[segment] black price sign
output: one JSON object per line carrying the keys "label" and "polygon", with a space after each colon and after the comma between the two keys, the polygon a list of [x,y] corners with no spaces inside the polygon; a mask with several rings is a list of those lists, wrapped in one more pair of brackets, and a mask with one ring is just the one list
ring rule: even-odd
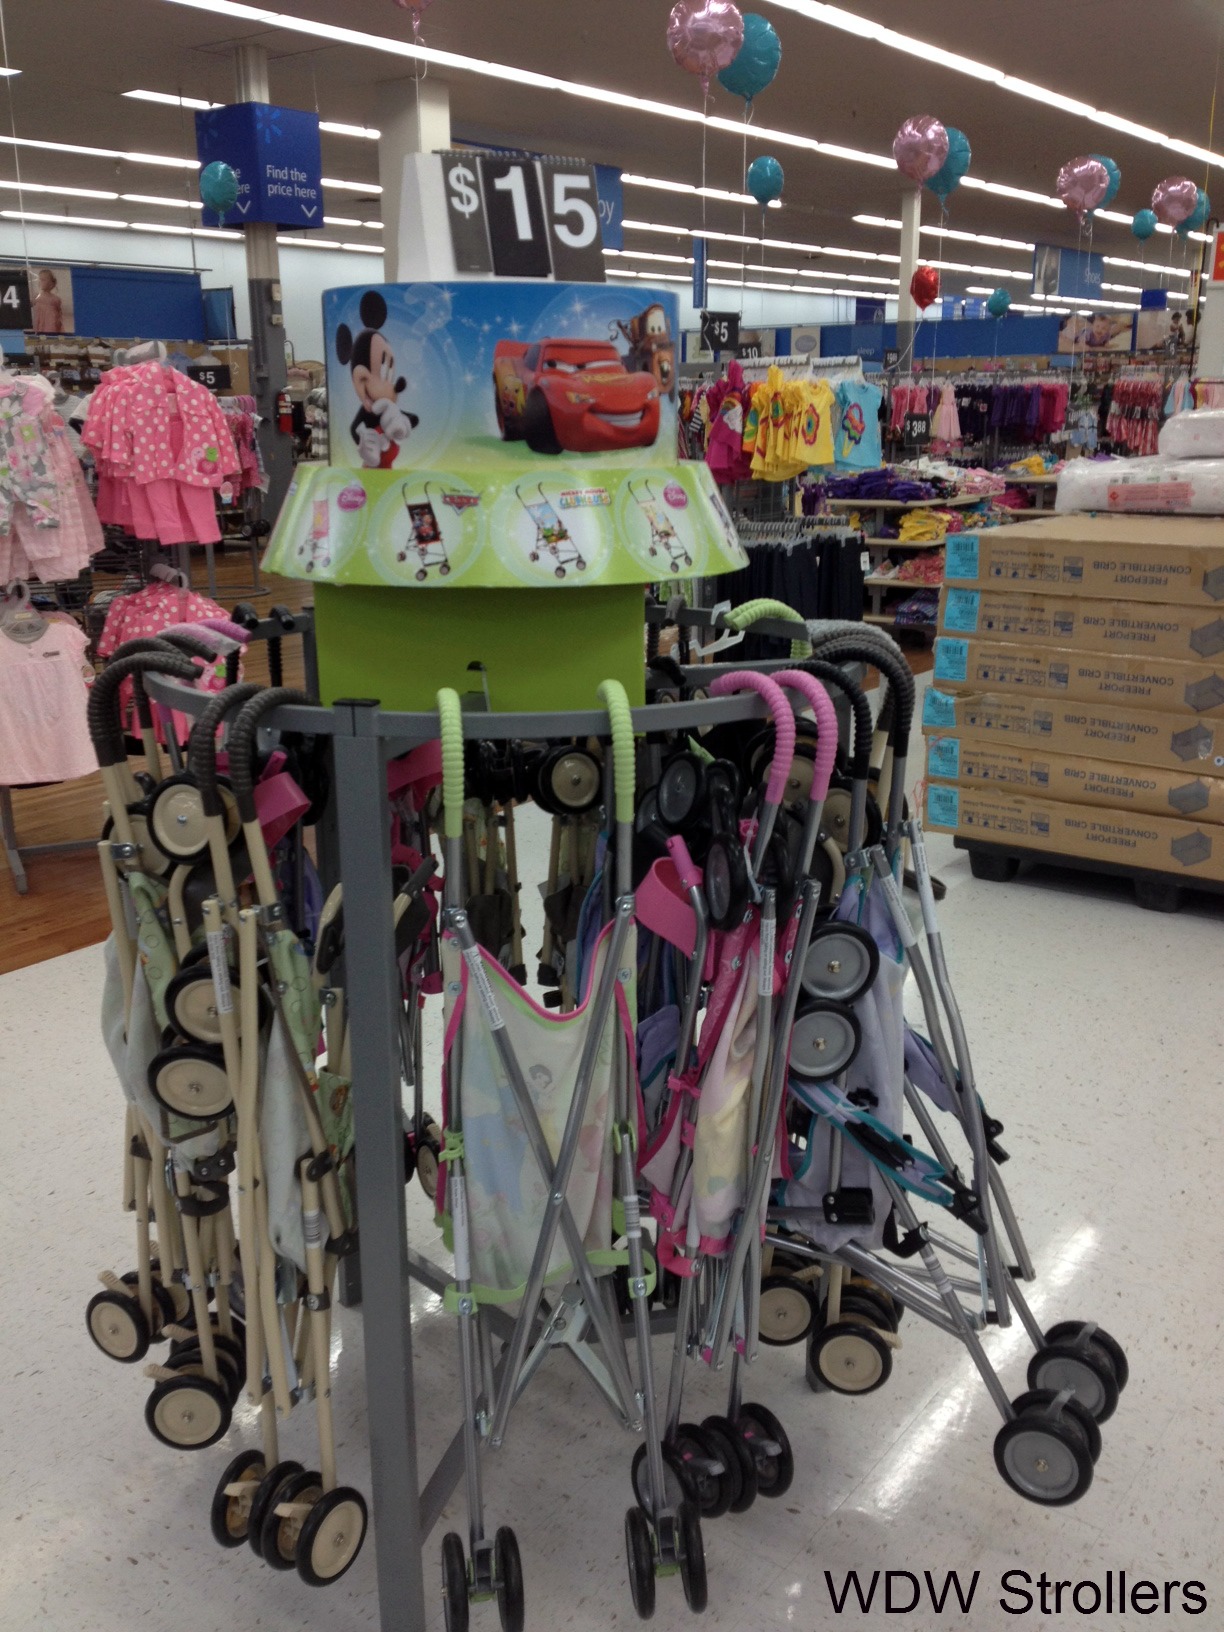
{"label": "black price sign", "polygon": [[544,196],[553,274],[558,281],[604,281],[604,264],[598,212],[598,198],[594,172],[589,165],[538,161],[539,178]]}
{"label": "black price sign", "polygon": [[739,314],[732,312],[703,311],[701,315],[700,338],[702,348],[715,353],[723,351],[737,352],[739,344]]}
{"label": "black price sign", "polygon": [[203,364],[189,364],[187,370],[188,377],[202,384],[211,390],[228,390],[231,386],[231,370],[229,365],[205,363]]}
{"label": "black price sign", "polygon": [[534,161],[483,157],[479,161],[482,176],[487,224],[495,275],[499,277],[548,278],[552,270],[547,230],[536,167]]}
{"label": "black price sign", "polygon": [[903,439],[906,444],[914,446],[926,445],[930,439],[930,414],[906,414],[903,423]]}
{"label": "black price sign", "polygon": [[759,340],[755,340],[737,346],[737,359],[753,361],[759,360],[762,354]]}
{"label": "black price sign", "polygon": [[899,364],[900,354],[898,349],[894,348],[889,348],[884,350],[883,357],[883,367],[887,370],[896,369]]}
{"label": "black price sign", "polygon": [[443,174],[456,272],[487,274],[492,273],[492,266],[479,164],[476,159],[451,154],[442,157]]}
{"label": "black price sign", "polygon": [[32,328],[32,314],[28,276],[24,270],[0,270],[0,329],[27,330]]}

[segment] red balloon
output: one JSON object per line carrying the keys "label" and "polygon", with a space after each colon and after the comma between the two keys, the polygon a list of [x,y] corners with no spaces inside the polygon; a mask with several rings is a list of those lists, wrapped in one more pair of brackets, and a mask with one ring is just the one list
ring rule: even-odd
{"label": "red balloon", "polygon": [[940,279],[938,270],[928,265],[921,265],[915,270],[910,283],[910,293],[919,309],[925,311],[939,297]]}

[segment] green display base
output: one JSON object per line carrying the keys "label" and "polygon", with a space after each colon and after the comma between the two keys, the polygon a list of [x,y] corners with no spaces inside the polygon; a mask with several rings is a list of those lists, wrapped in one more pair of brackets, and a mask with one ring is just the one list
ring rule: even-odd
{"label": "green display base", "polygon": [[644,591],[641,583],[588,586],[579,593],[559,594],[550,589],[466,588],[463,593],[421,594],[390,588],[317,582],[314,599],[321,700],[327,705],[342,697],[376,698],[386,710],[433,710],[439,688],[451,687],[460,693],[482,690],[481,676],[469,670],[474,662],[484,666],[491,706],[498,711],[556,710],[598,706],[597,686],[609,677],[622,681],[632,706],[644,703]]}

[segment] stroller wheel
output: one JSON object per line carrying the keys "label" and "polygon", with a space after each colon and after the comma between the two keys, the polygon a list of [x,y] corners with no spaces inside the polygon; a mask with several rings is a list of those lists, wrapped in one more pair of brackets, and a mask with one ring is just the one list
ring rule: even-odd
{"label": "stroller wheel", "polygon": [[[164,1341],[164,1327],[176,1321],[179,1310],[171,1289],[163,1284],[158,1277],[158,1265],[154,1262],[152,1287],[155,1316],[149,1342]],[[133,1288],[134,1297],[139,1283],[139,1277],[137,1271],[128,1271],[121,1278],[124,1284]],[[188,1300],[188,1293],[180,1287],[184,1300]]]}
{"label": "stroller wheel", "polygon": [[[243,1361],[235,1359],[228,1350],[220,1346],[221,1340],[217,1339],[216,1359],[220,1380],[232,1410],[240,1397],[245,1379]],[[182,1375],[205,1376],[202,1352],[198,1344],[192,1343],[171,1354],[165,1362],[166,1366]]]}
{"label": "stroller wheel", "polygon": [[699,1510],[693,1501],[684,1501],[680,1506],[677,1515],[677,1524],[679,1547],[679,1565],[686,1602],[693,1613],[703,1613],[708,1602],[707,1574]]}
{"label": "stroller wheel", "polygon": [[1023,1396],[1014,1403],[1019,1415],[1004,1424],[996,1436],[994,1447],[995,1462],[1006,1484],[1028,1500],[1047,1506],[1063,1506],[1074,1502],[1087,1491],[1093,1480],[1093,1463],[1086,1430],[1072,1408],[1076,1402],[1070,1401],[1052,1416],[1049,1408],[1057,1397],[1045,1390]]}
{"label": "stroller wheel", "polygon": [[816,1305],[810,1288],[787,1274],[765,1276],[761,1283],[759,1317],[759,1337],[762,1342],[771,1346],[785,1346],[803,1341],[809,1334],[815,1321]]}
{"label": "stroller wheel", "polygon": [[441,576],[448,576],[451,570],[449,562],[444,562],[439,567],[439,572]]}
{"label": "stroller wheel", "polygon": [[321,1476],[315,1471],[299,1471],[282,1482],[264,1511],[261,1535],[261,1555],[266,1563],[276,1570],[285,1571],[292,1569],[296,1562],[297,1547],[305,1516],[293,1515],[281,1517],[276,1510],[283,1503],[312,1504],[322,1496]]}
{"label": "stroller wheel", "polygon": [[[1099,1460],[1103,1445],[1102,1435],[1095,1419],[1077,1399],[1069,1398],[1063,1407],[1064,1413],[1078,1424],[1085,1438],[1090,1457],[1094,1465]],[[1053,1390],[1029,1390],[1012,1401],[1013,1409],[1019,1414],[1038,1408],[1044,1409],[1056,1398]]]}
{"label": "stroller wheel", "polygon": [[174,1114],[194,1120],[211,1121],[232,1109],[232,1095],[223,1057],[219,1049],[200,1043],[184,1043],[161,1051],[151,1060],[148,1069],[149,1089],[161,1105]]}
{"label": "stroller wheel", "polygon": [[446,1632],[467,1632],[469,1621],[469,1603],[467,1570],[462,1540],[456,1532],[447,1532],[442,1541],[442,1579],[444,1610]]}
{"label": "stroller wheel", "polygon": [[882,1331],[897,1332],[898,1318],[890,1298],[876,1288],[860,1282],[852,1282],[843,1290],[841,1302],[842,1317],[856,1319],[873,1325]]}
{"label": "stroller wheel", "polygon": [[[625,1519],[625,1537],[631,1592],[634,1607],[641,1619],[648,1620],[653,1617],[655,1606],[654,1548],[650,1523],[642,1509],[637,1506],[628,1509]],[[448,1632],[457,1632],[456,1628],[448,1621]]]}
{"label": "stroller wheel", "polygon": [[229,1427],[232,1411],[226,1385],[203,1376],[184,1374],[157,1382],[146,1405],[145,1418],[150,1431],[162,1443],[176,1449],[197,1450],[206,1448],[222,1437]]}
{"label": "stroller wheel", "polygon": [[495,1538],[494,1551],[497,1602],[502,1632],[523,1632],[525,1617],[523,1579],[518,1544],[513,1530],[508,1526],[498,1527]]}
{"label": "stroller wheel", "polygon": [[583,748],[563,748],[550,753],[541,764],[537,779],[539,802],[547,812],[561,815],[580,814],[591,809],[598,803],[602,786],[601,768],[597,760]]}
{"label": "stroller wheel", "polygon": [[1056,1392],[1069,1387],[1076,1401],[1081,1404],[1098,1423],[1107,1421],[1117,1408],[1119,1392],[1112,1361],[1107,1352],[1090,1338],[1077,1341],[1068,1340],[1045,1345],[1034,1354],[1028,1366],[1027,1379],[1031,1390],[1048,1390]]}
{"label": "stroller wheel", "polygon": [[732,1498],[727,1511],[740,1514],[751,1507],[758,1494],[758,1484],[755,1460],[733,1424],[728,1418],[714,1415],[702,1420],[701,1427],[727,1461],[727,1466],[737,1475],[738,1491]]}
{"label": "stroller wheel", "polygon": [[[213,1497],[210,1513],[210,1526],[213,1537],[222,1547],[237,1548],[248,1537],[253,1499],[266,1471],[265,1459],[260,1451],[248,1450],[233,1459],[220,1478]],[[241,1484],[242,1490],[232,1494],[227,1487]]]}
{"label": "stroller wheel", "polygon": [[252,1502],[247,1535],[247,1539],[251,1549],[258,1557],[262,1557],[262,1533],[265,1519],[281,1488],[291,1477],[303,1471],[301,1462],[287,1460],[276,1464],[263,1475]]}
{"label": "stroller wheel", "polygon": [[577,557],[574,564],[575,564],[576,569],[580,571],[585,570],[586,563],[583,557]]}
{"label": "stroller wheel", "polygon": [[91,1297],[86,1310],[86,1322],[90,1337],[98,1348],[112,1359],[125,1363],[136,1363],[144,1357],[152,1340],[148,1322],[135,1296],[104,1290]]}
{"label": "stroller wheel", "polygon": [[753,1456],[757,1474],[759,1495],[768,1498],[780,1497],[790,1488],[794,1475],[794,1456],[788,1437],[778,1419],[765,1407],[754,1402],[742,1407],[738,1424],[739,1435]]}
{"label": "stroller wheel", "polygon": [[800,1008],[791,1033],[791,1069],[800,1076],[825,1081],[835,1078],[851,1064],[857,1055],[861,1041],[861,1030],[857,1018],[849,1008],[835,1000],[821,998],[806,1000]]}
{"label": "stroller wheel", "polygon": [[437,1193],[440,1157],[442,1148],[441,1131],[435,1122],[430,1120],[425,1123],[424,1129],[416,1146],[416,1171],[418,1182],[426,1196],[431,1200],[435,1199]]}
{"label": "stroller wheel", "polygon": [[[1107,1332],[1098,1326],[1091,1334],[1092,1341],[1108,1354],[1113,1365],[1115,1378],[1119,1392],[1125,1390],[1129,1379],[1129,1365],[1124,1351],[1119,1343]],[[1043,1338],[1047,1345],[1069,1340],[1077,1341],[1083,1332],[1085,1323],[1073,1321],[1059,1323],[1047,1330]]]}
{"label": "stroller wheel", "polygon": [[857,925],[836,923],[824,926],[813,934],[804,964],[801,980],[802,989],[811,996],[835,999],[850,1004],[869,989],[876,977],[879,967],[879,949],[873,937]]}
{"label": "stroller wheel", "polygon": [[415,574],[415,579],[418,583],[426,581],[427,573],[424,568],[419,568]]}
{"label": "stroller wheel", "polygon": [[[685,1499],[696,1494],[695,1482],[681,1456],[667,1443],[662,1448],[665,1484],[664,1506],[673,1510]],[[636,1449],[631,1468],[631,1479],[635,1496],[640,1507],[649,1515],[654,1516],[655,1507],[650,1486],[647,1446],[643,1443]]]}
{"label": "stroller wheel", "polygon": [[829,1388],[842,1394],[859,1395],[875,1391],[887,1381],[892,1369],[891,1349],[882,1335],[871,1326],[859,1321],[840,1320],[817,1331],[811,1340],[809,1355],[814,1370]]}
{"label": "stroller wheel", "polygon": [[295,1561],[299,1576],[310,1586],[327,1586],[339,1579],[354,1562],[363,1544],[368,1522],[367,1504],[359,1491],[349,1487],[338,1487],[320,1496],[302,1523],[296,1549]]}
{"label": "stroller wheel", "polygon": [[670,1446],[684,1466],[689,1482],[703,1518],[717,1518],[727,1512],[736,1489],[731,1469],[732,1458],[720,1449],[713,1437],[694,1424],[681,1423],[678,1427]]}
{"label": "stroller wheel", "polygon": [[564,579],[566,575],[565,568],[559,565],[555,569],[555,576],[559,579]]}
{"label": "stroller wheel", "polygon": [[[179,971],[166,987],[165,1002],[168,1016],[176,1031],[192,1041],[219,1046],[223,1040],[216,1005],[216,994],[209,964],[197,962]],[[234,1019],[237,1023],[240,1010],[240,989],[237,981],[231,978]],[[266,999],[261,988],[259,995],[261,1018],[266,1007]]]}

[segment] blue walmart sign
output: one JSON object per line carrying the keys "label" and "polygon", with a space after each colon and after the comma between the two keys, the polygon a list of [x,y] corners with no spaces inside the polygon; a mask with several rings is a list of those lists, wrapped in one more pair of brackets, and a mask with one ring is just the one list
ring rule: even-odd
{"label": "blue walmart sign", "polygon": [[270,223],[280,227],[309,228],[322,226],[323,208],[319,122],[316,114],[259,103],[244,103],[196,113],[197,155],[202,166],[218,161],[228,164],[238,176],[239,191],[237,200],[221,219],[226,226],[240,226],[250,222]]}

